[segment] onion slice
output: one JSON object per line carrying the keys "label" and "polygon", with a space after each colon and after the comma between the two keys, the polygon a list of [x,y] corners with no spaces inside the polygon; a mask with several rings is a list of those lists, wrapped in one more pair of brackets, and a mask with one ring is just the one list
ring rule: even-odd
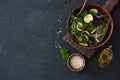
{"label": "onion slice", "polygon": [[84,19],[85,22],[88,23],[91,21],[93,21],[93,16],[90,14],[89,14],[85,16]]}
{"label": "onion slice", "polygon": [[95,39],[97,42],[101,42],[97,39],[103,34],[100,34],[96,33],[95,35]]}
{"label": "onion slice", "polygon": [[79,26],[77,26],[77,30],[79,31],[83,31],[85,29],[83,28],[79,28]]}

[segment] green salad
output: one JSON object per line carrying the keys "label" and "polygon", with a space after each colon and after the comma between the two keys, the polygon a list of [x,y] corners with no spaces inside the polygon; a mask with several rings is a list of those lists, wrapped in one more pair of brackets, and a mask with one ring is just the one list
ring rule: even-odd
{"label": "green salad", "polygon": [[70,20],[70,31],[72,35],[73,36],[74,36],[79,44],[79,45],[84,46],[96,46],[103,41],[104,38],[107,32],[109,26],[110,20],[107,15],[96,9],[89,9],[91,10],[86,10],[82,11],[79,15],[76,15],[72,14]]}

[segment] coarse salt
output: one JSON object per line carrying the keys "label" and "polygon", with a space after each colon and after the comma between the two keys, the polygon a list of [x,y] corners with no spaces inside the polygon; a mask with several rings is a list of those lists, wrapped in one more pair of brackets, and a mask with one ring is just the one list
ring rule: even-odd
{"label": "coarse salt", "polygon": [[71,67],[75,69],[81,69],[79,68],[83,67],[84,63],[84,61],[82,57],[78,56],[73,56],[72,58],[71,56],[70,63]]}

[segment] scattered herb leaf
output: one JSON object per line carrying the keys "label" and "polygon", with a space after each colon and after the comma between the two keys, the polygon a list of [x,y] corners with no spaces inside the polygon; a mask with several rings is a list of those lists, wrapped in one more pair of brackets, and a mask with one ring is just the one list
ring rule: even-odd
{"label": "scattered herb leaf", "polygon": [[61,47],[60,52],[62,56],[63,60],[67,60],[69,56],[69,53],[67,49],[63,48],[62,49]]}

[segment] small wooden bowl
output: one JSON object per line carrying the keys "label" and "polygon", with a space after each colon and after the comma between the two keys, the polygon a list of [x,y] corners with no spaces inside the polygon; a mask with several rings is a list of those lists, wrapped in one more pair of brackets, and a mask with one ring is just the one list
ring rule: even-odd
{"label": "small wooden bowl", "polygon": [[[103,13],[107,15],[110,20],[110,22],[108,30],[106,35],[103,41],[96,46],[86,46],[88,47],[80,46],[83,47],[87,49],[95,49],[100,47],[107,43],[111,36],[113,31],[113,25],[114,27],[113,22],[111,15],[109,13],[104,7],[97,4],[89,4],[87,5],[86,6],[84,9],[89,9],[94,8],[98,9],[98,10],[103,12]],[[72,35],[70,31],[70,24],[71,16],[72,14],[76,15],[80,10],[82,6],[78,6],[78,8],[74,9],[71,14],[70,14],[68,19],[67,24],[68,33],[73,40],[78,44],[78,43],[77,39],[73,36]]]}
{"label": "small wooden bowl", "polygon": [[[83,70],[85,66],[85,59],[82,55],[77,53],[74,53],[70,55],[67,61],[67,65],[70,70],[76,72]],[[70,59],[74,56],[78,56],[82,58],[83,60],[83,66],[81,68],[77,69],[72,68],[72,66],[70,64]]]}

